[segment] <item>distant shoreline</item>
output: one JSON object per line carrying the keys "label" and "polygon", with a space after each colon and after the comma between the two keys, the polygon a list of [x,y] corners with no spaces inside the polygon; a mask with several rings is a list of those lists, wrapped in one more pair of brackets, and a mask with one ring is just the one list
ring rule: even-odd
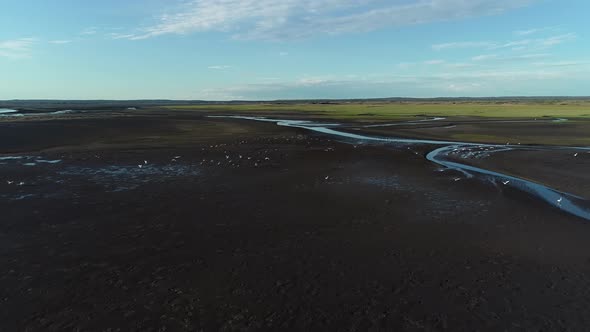
{"label": "distant shoreline", "polygon": [[18,108],[27,107],[49,108],[68,107],[82,107],[92,105],[92,108],[103,107],[107,108],[118,107],[142,107],[165,106],[200,105],[230,105],[243,104],[247,105],[258,104],[330,104],[353,103],[437,103],[460,102],[488,102],[493,103],[504,102],[519,103],[579,101],[590,101],[590,96],[502,96],[498,97],[446,97],[424,98],[398,97],[385,98],[321,99],[299,99],[277,100],[243,100],[221,101],[193,100],[152,99],[122,100],[79,100],[41,99],[26,99],[0,100],[0,108],[9,108],[14,107]]}

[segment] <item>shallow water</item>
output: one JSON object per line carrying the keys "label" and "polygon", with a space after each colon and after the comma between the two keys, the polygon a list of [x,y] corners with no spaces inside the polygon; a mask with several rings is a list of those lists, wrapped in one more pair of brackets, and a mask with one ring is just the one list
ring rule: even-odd
{"label": "shallow water", "polygon": [[549,204],[563,211],[590,221],[590,201],[572,194],[560,191],[535,182],[461,163],[446,160],[445,157],[456,153],[461,159],[476,158],[483,158],[492,153],[521,149],[552,150],[559,150],[564,149],[589,151],[589,147],[547,147],[516,145],[499,145],[462,142],[377,137],[350,133],[336,129],[334,123],[329,126],[303,120],[294,120],[272,119],[258,117],[240,116],[210,116],[217,118],[230,118],[269,122],[273,122],[280,126],[300,128],[353,140],[357,142],[400,144],[442,145],[444,146],[432,151],[425,157],[430,161],[447,168],[461,172],[468,177],[479,176],[485,178],[501,181],[503,185],[512,187],[538,197]]}
{"label": "shallow water", "polygon": [[559,191],[549,187],[530,181],[497,172],[455,162],[443,159],[449,155],[450,151],[460,146],[447,146],[435,150],[429,153],[426,158],[431,161],[443,166],[463,172],[470,175],[483,175],[501,181],[502,184],[513,187],[536,196],[553,206],[569,213],[590,221],[590,208],[588,208],[588,201],[578,196],[568,193]]}
{"label": "shallow water", "polygon": [[116,192],[132,190],[137,188],[144,184],[166,182],[172,179],[187,176],[197,176],[201,173],[197,167],[190,165],[183,165],[179,164],[169,165],[163,165],[152,164],[148,165],[131,165],[116,165],[97,167],[83,167],[69,166],[58,172],[59,178],[77,179],[104,187],[107,192]]}
{"label": "shallow water", "polygon": [[[191,164],[181,164],[177,162],[172,164],[109,165],[79,166],[67,164],[63,165],[63,160],[49,160],[34,156],[4,156],[5,163],[0,163],[0,167],[9,167],[0,178],[0,200],[13,201],[21,201],[34,199],[65,198],[71,199],[79,198],[87,192],[95,191],[113,193],[134,190],[149,184],[161,184],[201,175],[201,171],[198,167]],[[22,168],[25,172],[18,171],[18,167]]]}
{"label": "shallow water", "polygon": [[20,114],[18,110],[10,109],[0,109],[0,117],[20,117],[25,115],[21,113]]}
{"label": "shallow water", "polygon": [[13,109],[10,109],[0,108],[0,114],[15,113],[19,112],[18,111]]}
{"label": "shallow water", "polygon": [[5,165],[8,164],[14,165],[29,166],[35,166],[39,164],[58,164],[62,162],[62,160],[51,160],[45,159],[40,156],[0,156],[0,162]]}
{"label": "shallow water", "polygon": [[71,110],[63,110],[48,112],[41,112],[23,113],[20,111],[12,109],[0,109],[0,117],[20,117],[31,116],[52,115],[59,115],[68,114],[76,112],[77,111]]}

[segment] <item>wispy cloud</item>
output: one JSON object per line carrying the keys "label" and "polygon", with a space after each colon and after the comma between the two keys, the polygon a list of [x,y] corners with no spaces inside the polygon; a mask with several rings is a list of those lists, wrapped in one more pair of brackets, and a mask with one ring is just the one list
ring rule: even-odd
{"label": "wispy cloud", "polygon": [[0,41],[0,57],[13,58],[13,59],[26,58],[31,58],[32,48],[37,39],[33,38],[22,38],[20,39]]}
{"label": "wispy cloud", "polygon": [[507,42],[498,44],[491,49],[512,48],[516,50],[521,50],[526,49],[533,50],[531,49],[538,50],[545,49],[567,42],[575,40],[577,38],[576,34],[572,33],[565,34],[557,35],[543,38],[530,39],[526,39]]}
{"label": "wispy cloud", "polygon": [[586,66],[590,64],[590,62],[586,61],[553,61],[551,62],[536,62],[532,63],[532,65],[540,67],[569,67],[582,66]]}
{"label": "wispy cloud", "polygon": [[442,60],[437,59],[433,60],[429,60],[424,62],[424,64],[429,65],[437,65],[444,64],[445,62],[445,60]]}
{"label": "wispy cloud", "polygon": [[117,40],[118,39],[129,39],[134,37],[135,36],[134,34],[124,33],[109,33],[105,36],[108,38]]}
{"label": "wispy cloud", "polygon": [[557,45],[576,40],[577,36],[575,33],[568,33],[559,35],[551,36],[542,38],[528,39],[522,39],[502,42],[494,41],[472,41],[452,42],[432,45],[432,49],[439,51],[470,48],[473,49],[483,49],[492,50],[511,49],[517,51],[537,51],[550,48]]}
{"label": "wispy cloud", "polygon": [[492,42],[484,41],[476,42],[470,41],[465,42],[454,42],[444,43],[432,45],[432,48],[437,51],[447,50],[452,49],[477,48],[492,48],[498,44]]}
{"label": "wispy cloud", "polygon": [[547,58],[551,55],[547,53],[537,53],[535,54],[524,54],[516,55],[502,56],[495,54],[485,54],[473,57],[472,60],[480,62],[487,61],[505,62],[509,61],[528,60]]}
{"label": "wispy cloud", "polygon": [[[415,75],[409,74],[405,75],[393,74],[386,75],[378,74],[353,78],[346,76],[337,77],[315,76],[308,76],[288,81],[280,80],[207,89],[197,93],[195,98],[205,99],[232,100],[238,99],[251,100],[285,99],[296,98],[340,98],[344,95],[348,98],[390,97],[397,96],[420,97],[453,96],[479,96],[507,94],[521,94],[524,87],[535,90],[538,86],[545,86],[548,92],[565,93],[570,88],[565,82],[586,77],[590,72],[590,64],[579,63],[579,67],[566,69],[557,67],[560,63],[544,63],[548,66],[538,66],[525,69],[503,69],[499,68],[479,69],[461,68],[466,70],[450,70],[435,74]],[[576,65],[572,63],[563,63],[564,66]],[[537,85],[543,80],[543,85]],[[556,65],[553,69],[550,64]]]}
{"label": "wispy cloud", "polygon": [[60,45],[72,43],[72,40],[52,40],[47,43],[58,45]]}
{"label": "wispy cloud", "polygon": [[228,65],[212,65],[207,67],[209,68],[207,69],[216,70],[224,70],[229,69],[232,67]]}
{"label": "wispy cloud", "polygon": [[554,36],[542,39],[537,39],[534,41],[540,45],[540,46],[547,47],[553,46],[564,43],[566,42],[575,40],[577,38],[576,34],[572,33],[567,33],[569,34],[564,34],[556,36]]}
{"label": "wispy cloud", "polygon": [[84,29],[78,34],[84,36],[94,35],[98,33],[99,29],[98,27],[89,27]]}
{"label": "wispy cloud", "polygon": [[336,82],[336,81],[325,78],[319,77],[304,77],[295,82],[295,85],[300,86],[306,86],[308,87],[312,86],[316,86],[328,84]]}
{"label": "wispy cloud", "polygon": [[514,31],[514,34],[520,36],[527,36],[535,34],[537,34],[545,32],[555,32],[559,30],[559,27],[555,26],[550,26],[552,27],[532,28],[533,29],[520,30]]}
{"label": "wispy cloud", "polygon": [[336,34],[365,32],[390,27],[456,20],[473,17],[498,14],[528,5],[536,0],[417,0],[392,3],[380,0],[204,0],[193,0],[186,3],[174,12],[162,15],[154,25],[140,29],[127,39],[142,39],[169,34],[185,34],[197,32],[212,31],[227,32],[240,39],[256,39],[279,40],[309,37],[324,34],[332,35]]}

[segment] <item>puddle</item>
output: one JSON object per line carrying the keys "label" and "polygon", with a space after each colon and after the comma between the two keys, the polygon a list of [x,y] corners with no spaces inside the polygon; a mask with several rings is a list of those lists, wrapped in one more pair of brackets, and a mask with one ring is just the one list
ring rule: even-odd
{"label": "puddle", "polygon": [[175,164],[176,165],[137,165],[117,166],[95,167],[68,167],[63,170],[58,172],[59,178],[66,178],[66,181],[74,181],[78,183],[88,183],[98,185],[104,187],[107,192],[118,192],[136,189],[142,185],[152,183],[163,183],[175,178],[179,178],[189,176],[198,176],[201,172],[196,166]]}

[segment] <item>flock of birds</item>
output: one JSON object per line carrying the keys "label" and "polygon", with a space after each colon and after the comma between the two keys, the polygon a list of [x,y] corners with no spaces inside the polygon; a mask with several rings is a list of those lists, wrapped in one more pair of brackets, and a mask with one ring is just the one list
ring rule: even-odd
{"label": "flock of birds", "polygon": [[[26,183],[22,181],[18,182],[9,180],[5,182],[9,185],[24,186]],[[140,170],[149,165],[148,161],[144,159],[143,163],[138,164],[137,166]],[[183,156],[174,156],[171,160],[171,162],[178,162]],[[500,182],[506,186],[510,184],[511,180],[505,180]],[[564,197],[560,197],[557,202],[560,206],[562,202]],[[461,180],[461,178],[454,178],[454,181],[457,182]],[[230,159],[230,155],[225,155],[225,157],[228,161]],[[574,157],[578,157],[579,153],[577,152],[573,154]],[[265,157],[264,160],[269,162],[270,158],[269,157]],[[330,176],[326,176],[325,179],[327,182],[330,178]],[[258,161],[253,166],[258,167],[259,166]],[[409,148],[408,149],[413,153],[417,154],[417,152],[413,151]],[[243,155],[239,155],[239,159],[243,159]],[[248,156],[248,160],[252,159]],[[457,150],[453,152],[458,152]],[[243,144],[244,142],[240,142]],[[509,144],[511,143],[506,143]]]}

